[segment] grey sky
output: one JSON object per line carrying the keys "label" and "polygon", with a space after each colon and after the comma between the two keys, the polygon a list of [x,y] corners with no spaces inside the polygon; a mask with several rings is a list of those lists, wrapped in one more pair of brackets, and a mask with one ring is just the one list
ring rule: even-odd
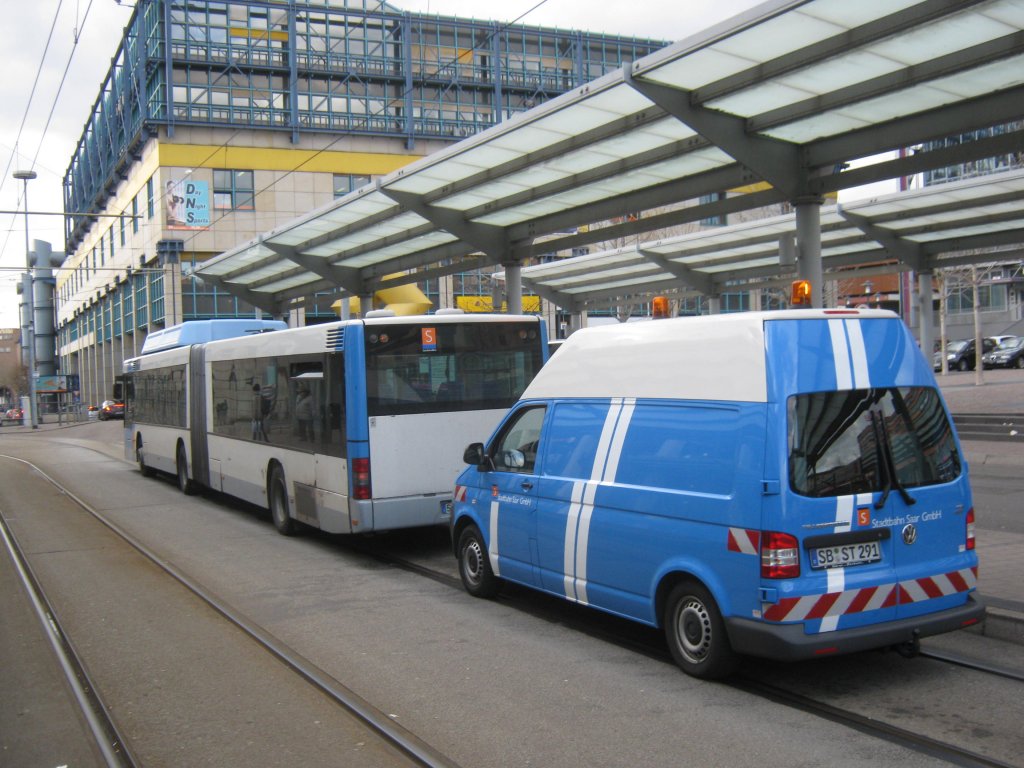
{"label": "grey sky", "polygon": [[[30,212],[55,212],[63,210],[62,180],[132,11],[127,0],[19,0],[5,4],[5,23],[0,26],[0,48],[5,54],[4,76],[0,80],[0,187],[0,210],[25,210],[21,203],[22,183],[10,177],[15,170],[34,169],[39,177],[27,185]],[[635,2],[596,3],[592,0],[506,0],[500,3],[482,3],[478,0],[393,0],[392,5],[402,10],[603,32],[679,41],[757,5],[756,0],[639,0]],[[0,214],[0,328],[18,327],[16,286],[25,264],[24,215]],[[29,238],[50,241],[55,251],[63,250],[63,219],[57,216],[29,215]],[[71,64],[58,98],[58,89],[70,56]],[[52,27],[54,33],[44,62],[42,57]],[[30,107],[28,102],[38,72],[39,78]],[[43,136],[52,109],[53,115]]]}

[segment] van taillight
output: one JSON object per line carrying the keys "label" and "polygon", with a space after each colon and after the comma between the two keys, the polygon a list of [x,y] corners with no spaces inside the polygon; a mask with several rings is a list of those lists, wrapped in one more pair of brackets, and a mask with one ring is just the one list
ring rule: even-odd
{"label": "van taillight", "polygon": [[966,521],[966,550],[975,550],[975,516],[974,509],[970,508],[967,514]]}
{"label": "van taillight", "polygon": [[351,497],[360,500],[367,500],[371,498],[370,474],[370,460],[367,458],[358,458],[352,460],[352,468],[353,484]]}
{"label": "van taillight", "polygon": [[800,575],[799,546],[797,539],[792,535],[783,532],[762,532],[761,541],[761,578],[772,579],[795,578]]}

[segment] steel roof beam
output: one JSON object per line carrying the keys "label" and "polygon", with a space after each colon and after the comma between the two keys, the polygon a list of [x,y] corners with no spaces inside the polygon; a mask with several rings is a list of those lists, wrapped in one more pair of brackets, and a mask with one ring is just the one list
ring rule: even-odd
{"label": "steel roof beam", "polygon": [[577,313],[581,310],[575,298],[570,294],[564,293],[551,288],[543,284],[527,278],[520,278],[524,287],[564,310],[571,313]]}
{"label": "steel roof beam", "polygon": [[288,260],[348,291],[356,295],[361,295],[365,288],[359,270],[352,268],[342,267],[331,264],[321,257],[312,256],[302,253],[295,248],[264,241],[263,245]]}
{"label": "steel roof beam", "polygon": [[719,148],[783,192],[792,200],[807,194],[808,171],[798,147],[789,143],[751,134],[744,119],[702,107],[694,103],[692,92],[633,77],[628,66],[623,69],[623,76],[626,83],[698,133],[708,138]]}
{"label": "steel roof beam", "polygon": [[[917,144],[1021,120],[1020,104],[1024,99],[1024,86],[1008,89],[871,126],[810,142],[805,147],[809,165],[813,167],[821,167],[890,150],[913,146]],[[984,153],[983,144],[972,142],[959,146],[960,151],[970,153],[973,148]],[[971,154],[965,156],[969,159],[977,159],[991,155]],[[936,167],[943,167],[936,157]]]}
{"label": "steel roof beam", "polygon": [[391,189],[380,185],[379,190],[405,208],[414,212],[431,222],[437,227],[446,231],[484,252],[494,255],[507,254],[510,248],[505,229],[470,221],[460,212],[428,204],[423,201],[423,196]]}
{"label": "steel roof beam", "polygon": [[681,263],[672,261],[659,254],[641,248],[637,250],[643,257],[659,267],[681,279],[691,287],[706,296],[715,295],[714,281],[709,276]]}
{"label": "steel roof beam", "polygon": [[877,225],[869,218],[847,211],[840,206],[836,210],[841,216],[884,247],[892,257],[905,264],[915,271],[921,271],[924,265],[925,255],[921,244],[906,239],[893,231]]}

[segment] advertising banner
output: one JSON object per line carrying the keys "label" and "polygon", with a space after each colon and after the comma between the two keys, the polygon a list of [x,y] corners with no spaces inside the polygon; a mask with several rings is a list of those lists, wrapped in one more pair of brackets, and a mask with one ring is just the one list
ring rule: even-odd
{"label": "advertising banner", "polygon": [[204,229],[210,226],[210,213],[209,186],[206,181],[184,180],[168,180],[165,185],[164,200],[167,229]]}

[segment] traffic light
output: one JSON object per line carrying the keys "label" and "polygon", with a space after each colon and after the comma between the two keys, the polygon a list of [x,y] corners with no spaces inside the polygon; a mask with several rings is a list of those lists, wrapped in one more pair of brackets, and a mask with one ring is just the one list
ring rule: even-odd
{"label": "traffic light", "polygon": [[812,303],[812,290],[810,281],[806,280],[798,280],[792,282],[791,291],[790,305],[795,307],[802,306],[810,307]]}

